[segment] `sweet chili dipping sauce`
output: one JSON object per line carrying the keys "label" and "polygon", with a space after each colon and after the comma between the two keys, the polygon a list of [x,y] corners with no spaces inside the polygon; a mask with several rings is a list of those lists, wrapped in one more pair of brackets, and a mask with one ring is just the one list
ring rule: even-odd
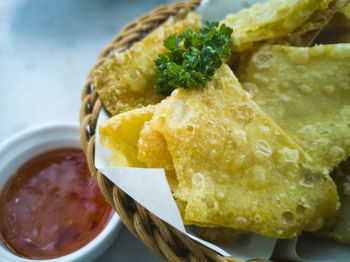
{"label": "sweet chili dipping sauce", "polygon": [[10,178],[1,193],[0,198],[0,236],[7,248],[17,255],[33,259],[46,259],[59,257],[74,252],[94,239],[103,229],[113,214],[111,207],[107,204],[96,183],[90,175],[85,157],[81,149],[69,148],[64,148],[47,152],[39,155],[30,160],[20,167],[15,175]]}

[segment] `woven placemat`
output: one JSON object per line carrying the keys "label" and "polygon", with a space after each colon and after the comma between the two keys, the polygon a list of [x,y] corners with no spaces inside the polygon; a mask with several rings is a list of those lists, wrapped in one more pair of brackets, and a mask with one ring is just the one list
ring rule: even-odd
{"label": "woven placemat", "polygon": [[[139,18],[135,21],[125,26],[121,31],[100,54],[96,63],[89,73],[87,82],[83,88],[82,97],[82,103],[80,113],[80,134],[82,146],[88,160],[89,169],[92,175],[96,180],[103,194],[110,205],[116,210],[124,224],[134,235],[140,239],[163,261],[198,261],[202,262],[211,261],[219,261],[223,262],[230,261],[234,262],[243,261],[234,258],[224,257],[212,250],[193,240],[173,227],[169,225],[147,210],[126,194],[111,182],[100,172],[95,167],[94,158],[95,138],[95,134],[98,116],[102,106],[97,94],[92,85],[90,79],[91,72],[101,65],[106,58],[114,51],[123,51],[130,47],[134,42],[141,39],[170,16],[176,14],[180,9],[187,8],[193,9],[199,5],[200,0],[190,0],[192,1],[174,3],[166,6],[162,6]],[[262,260],[253,260],[256,261],[264,261]]]}

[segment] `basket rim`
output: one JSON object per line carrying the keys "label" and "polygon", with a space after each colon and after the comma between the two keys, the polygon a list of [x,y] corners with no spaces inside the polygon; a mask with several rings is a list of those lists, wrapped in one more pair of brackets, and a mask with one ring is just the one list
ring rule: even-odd
{"label": "basket rim", "polygon": [[[140,34],[141,30],[136,30],[140,24],[145,24],[149,25],[147,34],[170,16],[175,14],[181,9],[186,8],[195,9],[201,2],[201,0],[190,0],[187,2],[176,2],[168,5],[160,6],[123,27],[123,28],[111,41],[103,50],[98,57],[97,61],[88,74],[87,81],[83,89],[81,98],[80,119],[80,137],[83,150],[87,157],[90,172],[97,182],[103,194],[107,201],[116,211],[124,224],[132,234],[143,241],[146,246],[150,249],[163,261],[218,261],[245,262],[231,257],[224,257],[212,250],[187,236],[162,220],[139,204],[110,181],[100,172],[95,167],[94,159],[95,145],[95,134],[98,116],[102,108],[102,103],[98,97],[97,93],[93,88],[90,78],[92,72],[98,67],[115,51],[123,51],[130,47],[133,43],[141,39]],[[267,262],[265,260],[250,260],[255,261]]]}

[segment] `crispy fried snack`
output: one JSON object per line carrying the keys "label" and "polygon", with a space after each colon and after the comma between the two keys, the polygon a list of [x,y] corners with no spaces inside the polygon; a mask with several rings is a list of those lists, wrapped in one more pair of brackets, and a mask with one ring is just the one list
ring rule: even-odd
{"label": "crispy fried snack", "polygon": [[[112,151],[112,155],[110,158],[110,167],[155,167],[153,168],[161,167],[165,169],[168,182],[172,191],[176,190],[178,182],[176,178],[171,156],[167,150],[164,138],[157,132],[153,133],[148,127],[148,121],[150,121],[153,116],[155,108],[155,105],[150,105],[146,107],[134,109],[117,115],[107,120],[99,127],[100,139],[100,143],[106,148]],[[153,147],[152,156],[153,162],[151,161],[147,162],[143,155],[143,150],[147,151],[149,147]],[[181,214],[183,214],[186,203],[179,200],[177,203]]]}
{"label": "crispy fried snack", "polygon": [[[265,115],[241,88],[235,77],[227,66],[223,65],[204,89],[177,90],[154,109],[138,109],[121,114],[109,120],[110,124],[106,124],[100,128],[102,140],[109,141],[107,146],[118,145],[116,152],[130,148],[119,145],[125,143],[135,148],[136,133],[143,134],[138,143],[145,147],[143,151],[147,159],[158,158],[163,155],[170,154],[173,162],[177,180],[170,184],[185,220],[195,224],[211,224],[254,232],[274,237],[288,238],[300,233],[301,230],[315,230],[322,226],[323,218],[334,215],[336,211],[337,197],[335,186],[328,175],[323,174],[311,158]],[[318,227],[310,228],[310,223],[319,220]],[[110,132],[102,129],[111,130],[110,140],[102,137]],[[135,159],[136,151],[133,151],[130,155]],[[141,122],[146,123],[140,132]]]}
{"label": "crispy fried snack", "polygon": [[[178,89],[160,103],[162,97],[157,95],[153,86],[155,74],[154,60],[158,53],[164,52],[163,41],[168,35],[182,33],[189,25],[195,30],[201,26],[200,16],[192,12],[171,18],[142,40],[123,53],[116,53],[93,72],[93,82],[107,110],[115,116],[100,127],[102,145],[112,150],[111,166],[142,167],[160,167],[165,169],[168,181],[185,224],[199,225],[198,234],[206,240],[223,243],[233,241],[246,231],[277,238],[290,238],[299,234],[304,230],[313,232],[321,229],[321,234],[333,237],[345,243],[350,243],[349,219],[350,209],[348,196],[350,184],[346,175],[334,175],[340,194],[342,209],[337,217],[337,210],[339,206],[336,186],[328,174],[336,166],[350,155],[350,45],[317,46],[312,48],[296,48],[271,44],[309,45],[335,14],[342,8],[342,28],[346,28],[348,6],[344,7],[350,0],[293,0],[289,1],[271,0],[227,17],[223,22],[234,29],[233,38],[233,55],[229,61],[233,63],[240,59],[238,75],[246,91],[241,86],[227,65],[222,65],[205,88]],[[328,26],[339,26],[338,13]]]}
{"label": "crispy fried snack", "polygon": [[239,51],[250,48],[256,42],[266,40],[277,39],[288,35],[299,27],[317,10],[327,8],[329,4],[332,0],[313,0],[309,1],[299,0],[282,1],[278,0],[271,0],[260,4],[256,4],[247,9],[244,9],[236,14],[228,15],[222,22],[234,29],[232,36],[233,45],[232,47],[234,51]]}
{"label": "crispy fried snack", "polygon": [[318,163],[329,172],[350,155],[350,48],[350,44],[340,44],[336,45],[322,45],[309,48],[301,48],[282,46],[265,46],[250,54],[243,56],[237,77],[242,81],[244,89],[252,95],[254,101],[289,135],[303,147],[314,159]]}
{"label": "crispy fried snack", "polygon": [[[215,74],[212,81],[208,83],[204,89],[177,89],[157,106],[155,112],[147,128],[162,134],[169,152],[172,158],[178,183],[173,196],[187,203],[185,213],[185,220],[195,223],[205,223],[249,231],[273,237],[288,238],[298,234],[303,230],[315,230],[319,228],[308,228],[310,222],[318,220],[321,228],[323,219],[336,213],[337,197],[335,185],[327,174],[323,174],[317,164],[266,115],[259,108],[242,88],[228,67],[224,64]],[[155,147],[149,144],[149,150],[144,153],[149,154]]]}
{"label": "crispy fried snack", "polygon": [[349,0],[312,0],[308,1],[302,0],[293,0],[287,1],[271,0],[263,3],[254,5],[235,14],[228,15],[222,22],[234,29],[232,36],[233,45],[231,49],[235,52],[239,52],[251,48],[255,45],[260,45],[264,43],[275,44],[281,44],[301,46],[307,46],[311,44],[320,31],[332,18],[335,13],[349,3]]}
{"label": "crispy fried snack", "polygon": [[110,159],[110,167],[147,167],[146,163],[138,161],[138,150],[137,145],[140,134],[145,122],[150,120],[153,116],[155,105],[149,105],[149,106],[128,111],[115,116],[106,121],[99,127],[100,139],[100,143],[105,147],[111,150],[113,153]]}
{"label": "crispy fried snack", "polygon": [[147,162],[150,166],[154,168],[163,168],[166,170],[174,170],[174,167],[171,155],[170,154],[167,149],[167,144],[165,139],[163,135],[159,132],[150,128],[148,122],[146,122],[142,130],[139,135],[140,137],[138,141],[138,156],[139,160],[143,162]]}
{"label": "crispy fried snack", "polygon": [[174,17],[170,17],[165,23],[161,25],[139,42],[137,42],[130,48],[122,53],[116,52],[109,58],[105,60],[103,64],[93,71],[91,75],[93,83],[107,111],[112,115],[116,115],[134,108],[139,108],[146,105],[158,103],[163,97],[158,95],[154,87],[155,71],[155,66],[154,61],[159,53],[164,52],[163,40],[168,36],[174,34],[182,34],[189,26],[194,30],[201,28],[201,16],[193,11],[187,14],[181,13]]}

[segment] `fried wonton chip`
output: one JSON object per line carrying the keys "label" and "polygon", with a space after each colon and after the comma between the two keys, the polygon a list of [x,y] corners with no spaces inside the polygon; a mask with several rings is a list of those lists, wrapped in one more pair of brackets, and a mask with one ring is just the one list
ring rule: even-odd
{"label": "fried wonton chip", "polygon": [[140,137],[138,141],[138,159],[143,162],[147,162],[151,167],[156,168],[163,168],[166,170],[174,170],[174,168],[171,156],[167,149],[166,141],[162,134],[159,132],[150,128],[148,122],[146,122],[141,132],[140,133]]}
{"label": "fried wonton chip", "polygon": [[334,0],[330,2],[327,8],[320,8],[315,11],[302,25],[289,34],[281,38],[274,41],[270,41],[270,43],[277,44],[284,44],[294,46],[310,46],[321,31],[333,18],[337,11],[340,11],[346,4],[350,2],[350,0]]}
{"label": "fried wonton chip", "polygon": [[103,64],[99,66],[92,72],[91,79],[98,94],[108,112],[112,115],[116,115],[134,108],[139,108],[146,105],[158,103],[163,97],[158,95],[154,87],[155,71],[155,66],[154,61],[158,54],[167,51],[163,45],[163,40],[168,36],[174,34],[180,34],[190,27],[194,30],[201,28],[201,16],[194,12],[189,12],[186,16],[182,13],[174,17],[170,17],[166,22],[161,25],[143,39],[137,42],[126,51],[120,53],[116,52],[109,58],[105,60]]}
{"label": "fried wonton chip", "polygon": [[99,127],[100,139],[100,143],[105,147],[111,150],[114,153],[110,159],[110,167],[146,167],[146,164],[139,161],[138,158],[138,150],[137,145],[141,130],[144,126],[145,122],[150,120],[152,118],[154,111],[154,106],[150,104],[150,106],[137,109],[122,113],[107,120]]}
{"label": "fried wonton chip", "polygon": [[326,9],[332,0],[312,0],[308,1],[302,0],[291,0],[287,1],[277,0],[272,0],[254,5],[248,9],[244,9],[236,14],[228,15],[222,22],[234,29],[232,36],[233,43],[232,48],[235,51],[239,51],[250,48],[256,42],[264,40],[278,39],[286,36],[291,33],[303,24],[315,11]]}
{"label": "fried wonton chip", "polygon": [[337,45],[321,45],[309,48],[302,48],[282,46],[265,46],[259,49],[250,56],[243,57],[238,73],[238,77],[242,82],[245,89],[253,96],[253,100],[289,135],[299,143],[314,159],[318,163],[324,168],[330,171],[350,155],[350,44],[339,44]]}
{"label": "fried wonton chip", "polygon": [[177,89],[166,99],[156,106],[155,112],[148,126],[152,131],[162,133],[174,164],[178,185],[174,193],[175,198],[187,202],[184,219],[196,223],[205,223],[249,231],[277,238],[288,238],[298,234],[305,229],[315,230],[319,228],[307,228],[317,219],[321,228],[323,219],[335,215],[337,203],[337,194],[335,185],[328,174],[324,174],[310,156],[306,153],[292,140],[261,110],[241,87],[228,66],[224,65],[214,75],[212,81],[206,84],[205,88]]}
{"label": "fried wonton chip", "polygon": [[[313,1],[295,0],[289,1],[271,0],[261,4],[257,4],[236,14],[229,14],[222,22],[230,26],[234,29],[232,36],[233,46],[232,44],[233,55],[237,57],[237,52],[247,50],[255,46],[259,46],[263,44],[279,44],[297,46],[310,46],[320,32],[331,20],[336,12],[347,10],[347,4],[350,3],[350,0],[333,0]],[[238,61],[231,57],[229,61],[231,65],[235,66]]]}
{"label": "fried wonton chip", "polygon": [[[171,157],[166,147],[164,139],[159,133],[155,132],[153,133],[148,127],[148,121],[150,121],[154,113],[155,105],[149,105],[149,106],[135,109],[122,113],[111,118],[106,121],[99,127],[100,139],[100,143],[106,148],[112,151],[112,155],[110,159],[110,167],[151,167],[155,168],[162,167],[165,169],[168,182],[172,191],[176,190],[178,184]],[[183,214],[186,206],[186,202],[176,200],[180,213]],[[149,158],[143,158],[143,149],[151,156],[153,160],[146,163]]]}
{"label": "fried wonton chip", "polygon": [[339,194],[340,199],[341,207],[337,216],[335,226],[328,228],[324,228],[319,234],[324,236],[328,236],[333,238],[338,241],[346,244],[350,244],[350,158],[345,162],[344,162],[332,172],[332,176],[337,186]]}

